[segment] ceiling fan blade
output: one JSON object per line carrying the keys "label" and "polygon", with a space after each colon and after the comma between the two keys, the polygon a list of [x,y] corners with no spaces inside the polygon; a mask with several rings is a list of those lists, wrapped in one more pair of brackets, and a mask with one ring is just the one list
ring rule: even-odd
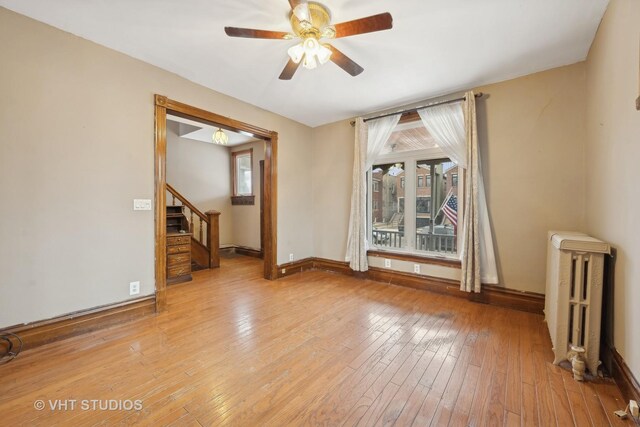
{"label": "ceiling fan blade", "polygon": [[336,64],[341,68],[352,76],[356,76],[360,74],[364,69],[340,51],[331,45],[327,44],[326,45],[332,52],[330,60]]}
{"label": "ceiling fan blade", "polygon": [[268,39],[279,39],[286,40],[290,35],[289,33],[285,32],[262,30],[244,28],[230,27],[225,27],[225,32],[228,36],[235,37],[251,38]]}
{"label": "ceiling fan blade", "polygon": [[297,70],[300,65],[301,61],[299,63],[295,63],[293,60],[289,59],[289,60],[279,77],[280,80],[290,80],[293,76]]}
{"label": "ceiling fan blade", "polygon": [[335,38],[338,38],[373,32],[391,29],[393,24],[393,20],[391,14],[387,12],[388,13],[384,13],[363,18],[341,23],[335,25],[335,29],[336,33]]}
{"label": "ceiling fan blade", "polygon": [[296,6],[303,3],[307,3],[307,0],[289,0],[289,4],[290,4],[292,10],[295,9]]}

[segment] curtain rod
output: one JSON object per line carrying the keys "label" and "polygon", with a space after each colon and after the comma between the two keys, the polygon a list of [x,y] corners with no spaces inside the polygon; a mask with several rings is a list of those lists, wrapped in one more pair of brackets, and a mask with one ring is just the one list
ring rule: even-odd
{"label": "curtain rod", "polygon": [[[452,99],[443,101],[435,102],[421,106],[413,108],[385,114],[364,119],[362,120],[365,122],[372,120],[378,119],[395,115],[415,112],[422,109],[436,106],[443,105],[466,100],[466,97],[462,97],[460,98]],[[475,98],[481,98],[484,94],[481,92],[474,94]],[[355,125],[355,121],[351,121],[350,123],[353,127]]]}

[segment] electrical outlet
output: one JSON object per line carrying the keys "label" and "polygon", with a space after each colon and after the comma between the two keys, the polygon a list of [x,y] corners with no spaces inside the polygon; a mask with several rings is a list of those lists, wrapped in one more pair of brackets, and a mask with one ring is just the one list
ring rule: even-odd
{"label": "electrical outlet", "polygon": [[282,268],[284,269],[281,269],[281,274],[285,274],[286,273],[286,269]]}
{"label": "electrical outlet", "polygon": [[140,293],[140,282],[138,281],[134,281],[136,282],[130,282],[129,287],[129,291],[130,295],[136,295]]}
{"label": "electrical outlet", "polygon": [[414,273],[420,273],[420,264],[414,264]]}
{"label": "electrical outlet", "polygon": [[389,259],[385,259],[384,262],[384,267],[387,268],[391,268],[391,260]]}
{"label": "electrical outlet", "polygon": [[289,255],[289,261],[294,261],[294,254],[292,253],[290,254]]}
{"label": "electrical outlet", "polygon": [[638,404],[638,402],[634,400],[630,400],[629,403],[629,409],[632,416],[637,419],[640,418],[640,410]]}

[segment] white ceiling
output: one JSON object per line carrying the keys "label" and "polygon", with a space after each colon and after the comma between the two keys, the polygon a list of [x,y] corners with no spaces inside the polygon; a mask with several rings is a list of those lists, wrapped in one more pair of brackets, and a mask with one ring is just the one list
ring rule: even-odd
{"label": "white ceiling", "polygon": [[[178,136],[189,139],[213,144],[213,135],[218,128],[214,126],[196,121],[168,114],[166,120],[178,123]],[[256,138],[228,130],[227,128],[223,130],[228,137],[228,142],[226,146],[231,147],[258,140]]]}
{"label": "white ceiling", "polygon": [[332,44],[365,68],[365,72],[353,78],[331,62],[315,70],[300,69],[290,82],[277,79],[287,61],[286,49],[296,41],[229,38],[224,34],[223,26],[231,26],[288,31],[288,0],[55,0],[0,0],[0,5],[160,67],[215,90],[311,126],[315,126],[441,95],[581,61],[585,59],[609,0],[412,0],[384,1],[326,0],[325,4],[331,9],[334,23],[346,21],[388,11],[394,18],[394,29],[334,40]]}

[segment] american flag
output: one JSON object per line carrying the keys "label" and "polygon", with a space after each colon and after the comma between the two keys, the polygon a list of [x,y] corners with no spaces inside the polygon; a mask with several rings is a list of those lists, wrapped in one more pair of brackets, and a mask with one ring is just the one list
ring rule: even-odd
{"label": "american flag", "polygon": [[458,204],[456,194],[455,196],[451,190],[441,209],[446,217],[449,219],[454,226],[457,226],[457,216]]}

